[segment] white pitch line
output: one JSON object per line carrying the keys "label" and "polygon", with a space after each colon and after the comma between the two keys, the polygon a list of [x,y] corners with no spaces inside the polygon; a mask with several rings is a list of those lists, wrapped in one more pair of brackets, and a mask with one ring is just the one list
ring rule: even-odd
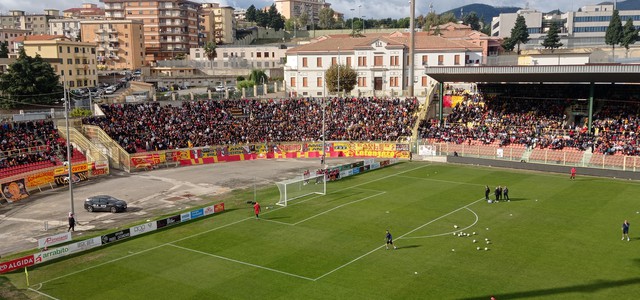
{"label": "white pitch line", "polygon": [[335,207],[327,210],[323,212],[294,223],[293,224],[293,225],[297,225],[317,217],[323,215],[332,211],[348,205],[366,200],[386,193],[387,192],[379,192],[379,193],[357,200],[352,201]]}
{"label": "white pitch line", "polygon": [[[194,237],[221,229],[230,226],[249,220],[254,219],[253,217],[248,217],[231,223],[217,227],[188,236],[150,248],[141,251],[126,255],[122,257],[118,258],[76,271],[41,282],[40,283],[41,285],[46,283],[67,277],[73,275],[105,265],[111,263],[140,254],[148,252],[167,245]],[[342,189],[335,191],[337,192],[350,189],[367,184],[381,180],[401,174],[423,168],[430,165],[425,165],[397,173],[386,176],[363,183],[355,185]],[[263,213],[268,214],[269,212]],[[274,211],[278,209],[274,209]]]}
{"label": "white pitch line", "polygon": [[480,186],[484,187],[486,185],[481,184],[471,183],[460,182],[452,181],[437,179],[426,178],[422,177],[406,176],[399,176],[397,177],[405,178],[409,178],[418,180],[422,180],[439,182],[455,184],[460,184],[469,185]]}
{"label": "white pitch line", "polygon": [[28,290],[30,290],[41,295],[46,297],[50,299],[59,300],[61,300],[45,293],[41,292],[37,290],[31,289],[33,288],[28,288]]}
{"label": "white pitch line", "polygon": [[[386,245],[382,245],[377,247],[370,251],[350,261],[330,271],[314,279],[316,281],[355,262],[365,257],[381,248],[382,248]],[[438,220],[447,216],[476,203],[479,201],[484,200],[484,198],[480,198],[482,199],[477,200],[457,209],[439,217],[428,222],[408,232],[396,239],[398,240],[409,234],[418,230]]]}
{"label": "white pitch line", "polygon": [[168,245],[171,246],[188,251],[198,253],[200,254],[217,258],[253,267],[278,273],[294,277],[311,281],[314,281],[314,279],[299,275],[279,270],[250,263],[229,258],[201,251],[180,246],[173,244]]}
{"label": "white pitch line", "polygon": [[475,215],[475,221],[470,225],[464,228],[458,230],[452,231],[445,233],[436,234],[424,236],[409,237],[405,237],[402,239],[413,239],[428,238],[442,236],[449,235],[453,233],[462,231],[470,228],[476,225],[479,220],[479,216],[472,210],[467,207],[465,208]]}

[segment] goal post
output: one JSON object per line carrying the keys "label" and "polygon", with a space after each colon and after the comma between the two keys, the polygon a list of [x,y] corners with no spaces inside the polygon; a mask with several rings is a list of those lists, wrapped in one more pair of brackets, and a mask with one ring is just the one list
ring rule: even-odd
{"label": "goal post", "polygon": [[277,182],[276,183],[280,193],[280,200],[275,204],[282,206],[286,206],[289,201],[313,194],[326,195],[326,178],[325,174],[315,174],[317,175],[312,175],[306,178],[300,177],[293,179]]}

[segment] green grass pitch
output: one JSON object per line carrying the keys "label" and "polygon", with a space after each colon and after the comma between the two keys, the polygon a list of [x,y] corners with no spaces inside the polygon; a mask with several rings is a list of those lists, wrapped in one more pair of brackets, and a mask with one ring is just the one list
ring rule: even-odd
{"label": "green grass pitch", "polygon": [[[238,191],[226,199],[227,212],[40,266],[29,269],[30,289],[23,292],[30,297],[40,299],[232,299],[488,299],[492,296],[501,299],[633,299],[640,294],[639,256],[640,208],[637,199],[640,194],[640,182],[577,176],[577,180],[571,181],[568,174],[552,174],[491,168],[423,163],[404,163],[328,184],[326,196],[310,196],[292,201],[286,209],[273,205],[279,196],[275,187],[258,190],[257,195],[263,207],[262,220],[256,220],[246,199],[253,196],[253,190]],[[489,204],[484,199],[484,185],[497,186],[509,186],[511,201]],[[18,289],[26,289],[25,273],[18,272],[5,275]],[[385,229],[390,229],[399,250],[384,250]],[[631,224],[631,242],[621,241],[621,224],[627,218]],[[457,231],[472,235],[459,237]]]}

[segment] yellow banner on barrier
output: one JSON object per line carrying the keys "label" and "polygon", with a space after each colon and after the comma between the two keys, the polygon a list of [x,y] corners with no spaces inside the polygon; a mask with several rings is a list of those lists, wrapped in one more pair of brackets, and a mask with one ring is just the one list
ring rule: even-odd
{"label": "yellow banner on barrier", "polygon": [[27,176],[26,181],[27,188],[28,187],[36,187],[43,184],[52,183],[54,180],[54,172],[52,169],[51,171],[47,171],[40,173]]}

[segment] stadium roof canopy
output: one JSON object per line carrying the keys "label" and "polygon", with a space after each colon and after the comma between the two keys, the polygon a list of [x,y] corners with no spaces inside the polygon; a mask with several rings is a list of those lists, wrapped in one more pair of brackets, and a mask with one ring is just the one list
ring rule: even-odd
{"label": "stadium roof canopy", "polygon": [[[640,65],[628,64],[595,64],[591,65],[572,65],[528,66],[493,66],[463,67],[425,67],[423,75],[425,74],[440,82],[475,82],[498,83],[539,82],[592,83],[640,83]],[[420,74],[419,70],[416,74]]]}

